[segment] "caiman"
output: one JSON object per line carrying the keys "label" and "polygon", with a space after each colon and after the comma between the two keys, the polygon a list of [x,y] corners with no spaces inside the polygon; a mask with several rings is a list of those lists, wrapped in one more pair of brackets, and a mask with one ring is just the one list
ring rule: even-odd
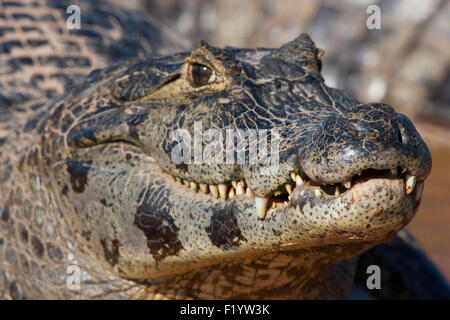
{"label": "caiman", "polygon": [[[419,206],[424,183],[432,168],[429,150],[409,119],[383,103],[362,104],[342,90],[327,87],[320,73],[322,52],[305,33],[277,49],[216,48],[203,42],[193,49],[172,53],[177,47],[175,36],[160,31],[160,25],[104,3],[77,1],[85,18],[80,30],[66,30],[67,1],[12,2],[1,3],[0,121],[0,297],[18,299],[66,299],[295,298],[345,298],[352,286],[357,258],[360,253],[392,238],[411,221]],[[268,143],[258,150],[256,163],[250,161],[253,134],[266,136]],[[259,154],[275,145],[270,169]],[[191,156],[179,147],[193,147]],[[247,134],[246,143],[234,143]],[[230,132],[234,134],[230,142],[224,139]],[[80,80],[89,71],[100,66],[84,79]],[[182,143],[175,138],[182,133]]]}

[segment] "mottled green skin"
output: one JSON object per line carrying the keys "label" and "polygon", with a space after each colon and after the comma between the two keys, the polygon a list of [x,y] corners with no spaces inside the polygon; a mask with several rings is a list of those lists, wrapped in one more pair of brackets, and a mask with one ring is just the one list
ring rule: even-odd
{"label": "mottled green skin", "polygon": [[[81,84],[69,89],[36,112],[29,109],[26,117],[17,116],[15,124],[3,122],[1,130],[10,134],[2,143],[1,188],[0,260],[0,292],[3,297],[30,298],[344,298],[352,283],[353,261],[345,260],[378,243],[386,241],[411,220],[420,202],[406,193],[403,176],[364,177],[339,197],[329,196],[315,197],[312,187],[304,186],[295,188],[288,205],[270,210],[264,220],[255,215],[254,200],[242,196],[224,200],[187,189],[172,179],[171,175],[200,183],[227,184],[234,180],[244,180],[257,196],[269,196],[291,178],[289,172],[296,171],[316,183],[331,184],[348,179],[365,169],[404,168],[422,182],[431,171],[431,158],[426,146],[409,120],[384,104],[361,104],[346,93],[326,86],[320,74],[319,52],[307,35],[301,36],[278,49],[219,49],[203,44],[191,52],[131,60],[94,72]],[[261,164],[173,164],[171,134],[175,129],[185,129],[192,133],[194,121],[201,121],[204,129],[278,129],[280,133],[279,166],[275,173],[263,176]],[[190,66],[194,62],[205,64],[214,70],[216,77],[213,83],[198,87],[191,86]],[[73,291],[66,287],[67,267],[74,264],[82,268],[82,289]]]}

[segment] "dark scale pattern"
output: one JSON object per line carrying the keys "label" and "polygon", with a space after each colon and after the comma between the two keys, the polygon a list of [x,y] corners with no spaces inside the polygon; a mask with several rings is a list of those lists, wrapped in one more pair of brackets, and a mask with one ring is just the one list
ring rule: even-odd
{"label": "dark scale pattern", "polygon": [[139,197],[144,199],[144,201],[137,209],[134,222],[137,227],[144,232],[147,239],[147,245],[153,257],[157,263],[166,257],[172,255],[176,255],[183,247],[178,237],[179,228],[175,224],[173,219],[170,215],[170,212],[167,207],[158,203],[158,201],[153,201],[155,198],[159,200],[165,199],[164,195],[159,193],[163,190],[161,189],[157,190],[154,190],[152,194],[147,194],[144,189]]}
{"label": "dark scale pattern", "polygon": [[[74,81],[80,82],[92,68],[100,68],[121,60],[158,52],[172,51],[176,48],[184,48],[188,46],[188,42],[178,38],[171,33],[160,30],[157,22],[147,20],[138,14],[134,13],[97,1],[78,1],[82,14],[82,28],[78,30],[67,30],[66,25],[66,20],[69,16],[66,12],[67,7],[73,3],[69,1],[48,1],[38,0],[34,9],[32,2],[19,1],[21,7],[2,5],[1,17],[4,7],[6,24],[0,24],[0,66],[3,70],[6,66],[6,74],[2,72],[0,95],[5,97],[7,104],[2,104],[2,107],[8,107],[34,99],[46,97],[45,87],[52,86],[53,90],[47,90],[48,99],[60,94]],[[51,81],[52,77],[51,72],[34,90],[28,90],[30,84],[23,75],[34,74],[39,70],[56,70],[66,78],[63,82],[57,83]],[[12,32],[16,29],[9,27],[13,24],[22,31],[23,40],[3,41],[2,36]],[[37,64],[33,69],[30,58],[18,58],[2,59],[8,56],[25,56],[37,49],[45,54],[34,57]],[[65,43],[64,51],[54,50]],[[13,80],[15,85],[2,86]],[[34,13],[25,13],[23,9],[29,9]],[[20,95],[24,96],[20,100],[16,99]]]}
{"label": "dark scale pattern", "polygon": [[221,210],[214,211],[214,212],[211,218],[211,224],[205,229],[213,245],[225,250],[235,249],[239,247],[239,241],[243,241],[247,240],[244,238],[238,225],[237,219],[234,213],[235,208],[231,207],[226,207]]}

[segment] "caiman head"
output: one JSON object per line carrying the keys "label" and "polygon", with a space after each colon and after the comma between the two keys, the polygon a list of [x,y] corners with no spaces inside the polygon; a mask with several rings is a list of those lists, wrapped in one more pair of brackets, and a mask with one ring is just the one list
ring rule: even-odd
{"label": "caiman head", "polygon": [[[256,257],[275,252],[313,249],[334,254],[334,261],[355,255],[364,249],[391,238],[412,219],[420,203],[424,181],[432,169],[429,150],[409,119],[387,105],[378,103],[362,104],[343,91],[327,87],[320,73],[322,51],[304,34],[293,41],[277,49],[256,49],[216,48],[203,43],[191,52],[128,61],[106,69],[94,71],[81,85],[73,88],[54,104],[51,114],[42,127],[42,144],[58,205],[73,233],[94,257],[123,277],[142,280],[183,273],[241,258]],[[346,250],[326,251],[332,247]]]}

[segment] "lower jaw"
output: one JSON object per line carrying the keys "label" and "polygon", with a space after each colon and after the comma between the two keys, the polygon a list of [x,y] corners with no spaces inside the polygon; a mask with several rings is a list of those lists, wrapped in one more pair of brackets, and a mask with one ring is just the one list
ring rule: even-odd
{"label": "lower jaw", "polygon": [[264,220],[258,219],[251,211],[255,210],[248,202],[252,200],[240,200],[236,198],[229,201],[236,204],[235,209],[243,209],[243,211],[235,213],[240,229],[247,242],[241,246],[249,248],[291,250],[342,244],[358,243],[363,242],[377,244],[388,240],[409,223],[417,210],[419,202],[415,202],[412,195],[405,193],[405,182],[401,179],[385,179],[379,178],[359,183],[338,198],[330,197],[315,197],[313,189],[306,187],[297,187],[292,194],[290,203],[284,207],[269,209]]}
{"label": "lower jaw", "polygon": [[414,194],[405,194],[405,183],[403,179],[375,178],[356,184],[344,194],[337,198],[332,196],[326,197],[316,197],[312,188],[299,186],[293,192],[289,206],[280,212],[269,210],[267,218],[270,222],[270,218],[281,213],[294,216],[297,221],[294,225],[300,225],[307,229],[308,238],[317,240],[310,245],[337,244],[345,242],[368,241],[381,242],[393,236],[410,222],[417,210],[420,200],[414,201]]}

